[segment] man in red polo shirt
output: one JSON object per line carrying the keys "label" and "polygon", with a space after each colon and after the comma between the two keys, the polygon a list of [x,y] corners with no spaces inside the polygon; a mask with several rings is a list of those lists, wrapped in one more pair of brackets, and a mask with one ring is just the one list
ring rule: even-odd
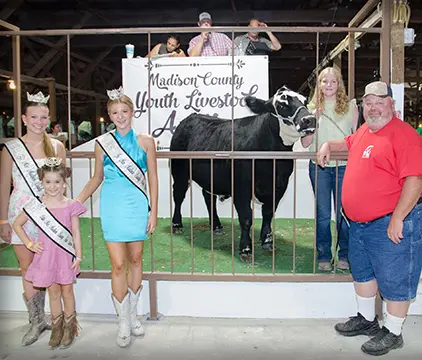
{"label": "man in red polo shirt", "polygon": [[[412,127],[394,116],[394,102],[391,89],[386,83],[379,81],[367,84],[363,98],[363,112],[366,123],[361,126],[356,133],[342,140],[323,143],[317,155],[319,165],[323,167],[329,159],[332,151],[349,151],[348,162],[344,177],[342,193],[342,204],[346,215],[350,221],[349,246],[349,259],[356,294],[358,314],[344,323],[337,324],[335,328],[338,333],[345,336],[367,335],[374,336],[361,346],[362,351],[371,355],[381,355],[403,346],[402,328],[410,303],[416,296],[422,265],[422,139]],[[387,317],[381,329],[375,314],[375,299],[378,289],[387,306]]]}

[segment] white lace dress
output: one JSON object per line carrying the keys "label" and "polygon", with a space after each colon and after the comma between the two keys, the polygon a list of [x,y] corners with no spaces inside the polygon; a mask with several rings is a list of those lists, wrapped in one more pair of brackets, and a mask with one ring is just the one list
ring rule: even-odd
{"label": "white lace dress", "polygon": [[[24,205],[34,196],[22,176],[14,162],[13,161],[12,169],[13,191],[10,197],[9,203],[8,214],[8,220],[10,225],[13,226],[13,224],[18,215],[22,212]],[[32,241],[37,241],[38,235],[38,229],[36,225],[32,223],[32,221],[28,220],[24,227],[25,232]],[[21,245],[23,244],[19,238],[13,230],[11,240],[11,244]],[[43,166],[46,159],[42,158],[43,159],[35,159],[39,167]]]}

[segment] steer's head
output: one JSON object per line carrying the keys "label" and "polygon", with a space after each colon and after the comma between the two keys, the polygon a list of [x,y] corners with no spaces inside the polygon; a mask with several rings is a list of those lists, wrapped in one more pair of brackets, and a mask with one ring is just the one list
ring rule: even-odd
{"label": "steer's head", "polygon": [[300,94],[291,90],[284,85],[282,88],[278,89],[275,95],[267,101],[266,101],[252,97],[248,97],[246,100],[248,107],[255,113],[260,114],[268,112],[270,113],[278,119],[280,123],[280,127],[285,126],[295,129],[299,137],[314,133],[316,125],[316,118],[308,110],[306,106],[306,98]]}

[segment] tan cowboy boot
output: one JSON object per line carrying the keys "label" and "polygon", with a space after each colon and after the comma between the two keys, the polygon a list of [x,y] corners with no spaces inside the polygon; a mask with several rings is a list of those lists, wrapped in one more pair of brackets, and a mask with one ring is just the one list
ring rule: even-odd
{"label": "tan cowboy boot", "polygon": [[63,336],[61,340],[61,349],[65,349],[71,346],[76,336],[78,336],[78,324],[76,316],[76,312],[69,316],[70,317],[65,316],[63,326],[64,332]]}
{"label": "tan cowboy boot", "polygon": [[52,331],[50,337],[49,344],[48,344],[51,349],[53,349],[57,348],[60,344],[62,340],[64,332],[63,323],[63,317],[64,319],[63,313],[59,314],[59,315],[52,319]]}
{"label": "tan cowboy boot", "polygon": [[145,334],[144,328],[143,327],[140,321],[137,317],[137,306],[141,291],[142,291],[142,285],[136,294],[129,288],[129,290],[128,288],[130,299],[130,311],[131,327],[131,331],[132,335],[137,336],[141,336]]}
{"label": "tan cowboy boot", "polygon": [[45,314],[45,300],[47,291],[45,289],[41,289],[39,292],[40,302],[40,312],[41,320],[43,317],[45,325],[45,330],[50,330],[52,329],[51,320],[50,316],[46,315]]}
{"label": "tan cowboy boot", "polygon": [[118,317],[119,321],[119,325],[117,337],[116,341],[119,347],[126,347],[130,344],[131,340],[131,330],[130,311],[129,292],[120,303],[112,294],[112,298]]}
{"label": "tan cowboy boot", "polygon": [[37,341],[41,333],[48,328],[48,326],[44,318],[43,303],[42,299],[43,295],[39,290],[36,294],[31,297],[28,301],[24,298],[26,304],[28,308],[29,314],[30,323],[30,327],[28,331],[24,336],[22,340],[22,345],[27,346],[32,344]]}

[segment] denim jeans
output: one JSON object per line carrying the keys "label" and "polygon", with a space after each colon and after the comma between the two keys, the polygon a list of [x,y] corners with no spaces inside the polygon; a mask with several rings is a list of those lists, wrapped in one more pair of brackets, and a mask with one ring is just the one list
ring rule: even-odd
{"label": "denim jeans", "polygon": [[[313,190],[315,195],[315,185],[316,181],[315,176],[315,168],[317,165],[318,187],[316,217],[316,235],[317,261],[332,261],[332,238],[331,227],[332,195],[334,199],[334,204],[336,204],[336,167],[327,167],[323,168],[310,161],[309,166],[309,174]],[[338,197],[336,215],[336,223],[337,235],[339,239],[338,244],[339,248],[338,255],[339,260],[348,260],[348,253],[349,231],[347,225],[340,212],[341,206],[341,196],[343,179],[346,166],[338,166]],[[341,223],[341,228],[339,228]]]}
{"label": "denim jeans", "polygon": [[350,229],[350,261],[351,271],[354,281],[364,283],[376,279],[381,295],[385,300],[396,301],[409,301],[416,297],[422,266],[422,204],[418,204],[406,217],[403,222],[402,239],[399,244],[395,244],[388,238],[387,231],[391,218],[391,214],[370,222],[362,223],[351,222]]}

